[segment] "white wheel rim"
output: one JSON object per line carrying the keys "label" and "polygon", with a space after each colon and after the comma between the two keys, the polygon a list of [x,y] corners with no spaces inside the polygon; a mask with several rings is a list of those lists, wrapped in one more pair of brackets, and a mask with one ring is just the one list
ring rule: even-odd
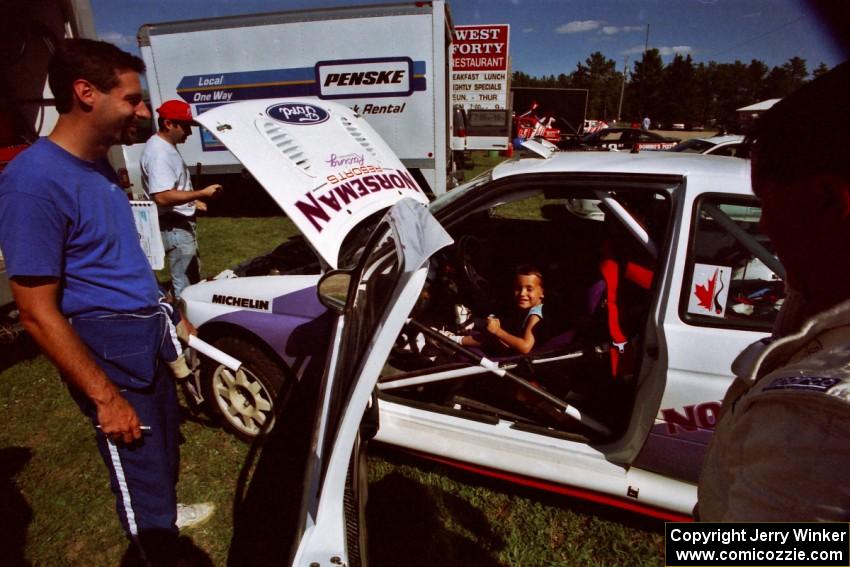
{"label": "white wheel rim", "polygon": [[256,436],[266,428],[270,429],[274,423],[273,404],[271,394],[256,375],[248,369],[242,367],[235,373],[226,367],[222,365],[217,367],[213,375],[212,382],[215,401],[225,419],[239,431],[247,435]]}

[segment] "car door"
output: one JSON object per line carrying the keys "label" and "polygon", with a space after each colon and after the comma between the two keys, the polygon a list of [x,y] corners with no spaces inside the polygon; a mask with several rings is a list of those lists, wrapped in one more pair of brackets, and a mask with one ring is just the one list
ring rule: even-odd
{"label": "car door", "polygon": [[[351,272],[328,272],[318,288],[325,302],[333,302],[332,294],[345,297],[345,304],[340,309],[313,424],[311,445],[314,449],[305,465],[307,471],[301,503],[303,514],[293,544],[294,565],[365,565],[365,527],[361,522],[365,497],[353,485],[363,457],[360,426],[382,367],[398,334],[420,294],[426,278],[430,255],[453,241],[422,204],[406,199],[393,206],[378,227],[357,268]],[[365,481],[358,488],[365,491]]]}
{"label": "car door", "polygon": [[290,407],[276,414],[277,425],[252,446],[238,483],[234,506],[233,537],[230,547],[230,563],[242,565],[335,565],[362,566],[366,564],[364,513],[366,484],[365,447],[376,426],[377,406],[370,402],[377,377],[391,346],[420,293],[426,277],[429,256],[452,241],[423,205],[406,199],[395,205],[378,225],[357,267],[350,271],[334,270],[324,275],[319,286],[322,301],[335,316],[331,340],[325,361],[316,365],[290,398]]}
{"label": "car door", "polygon": [[664,333],[667,343],[668,362],[667,383],[656,423],[638,460],[638,466],[695,483],[706,450],[718,418],[721,402],[730,382],[730,369],[733,361],[745,347],[769,334],[784,297],[784,270],[774,255],[772,245],[759,229],[760,203],[751,195],[696,191],[689,197],[682,210],[677,257],[669,297],[664,316]]}

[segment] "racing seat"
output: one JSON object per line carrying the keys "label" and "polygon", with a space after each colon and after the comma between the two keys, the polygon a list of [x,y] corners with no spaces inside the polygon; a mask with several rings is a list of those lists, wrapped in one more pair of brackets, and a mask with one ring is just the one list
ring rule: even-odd
{"label": "racing seat", "polygon": [[624,279],[647,291],[651,288],[654,272],[648,268],[630,260],[618,261],[613,252],[613,243],[609,239],[603,243],[602,258],[599,264],[599,270],[602,275],[607,306],[607,319],[608,331],[611,343],[610,350],[611,373],[614,378],[621,378],[633,374],[636,362],[634,348],[623,329],[623,323],[624,311],[621,307],[621,280]]}

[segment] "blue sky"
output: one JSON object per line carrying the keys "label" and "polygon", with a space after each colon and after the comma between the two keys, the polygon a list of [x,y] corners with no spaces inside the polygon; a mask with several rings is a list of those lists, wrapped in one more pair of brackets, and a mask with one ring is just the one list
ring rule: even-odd
{"label": "blue sky", "polygon": [[[649,24],[649,46],[660,49],[665,62],[669,62],[675,53],[690,54],[695,61],[742,62],[758,59],[770,66],[780,65],[795,55],[806,59],[810,72],[822,61],[830,67],[844,60],[841,51],[833,45],[817,19],[801,1],[793,0],[450,0],[449,5],[455,25],[505,23],[511,24],[511,46],[512,68],[537,76],[570,72],[592,52],[599,51],[617,62],[620,71],[627,56],[630,67],[643,50]],[[147,23],[251,13],[316,8],[344,5],[385,3],[378,0],[91,0],[98,36],[137,53],[135,36],[140,25]]]}

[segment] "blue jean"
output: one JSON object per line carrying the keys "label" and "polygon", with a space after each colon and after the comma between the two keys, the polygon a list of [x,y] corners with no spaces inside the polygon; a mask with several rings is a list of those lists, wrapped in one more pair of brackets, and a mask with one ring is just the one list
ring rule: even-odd
{"label": "blue jean", "polygon": [[200,281],[200,262],[197,252],[197,241],[195,231],[195,223],[186,221],[187,228],[172,228],[162,231],[162,238],[165,251],[169,264],[173,288],[175,297],[179,297],[183,289],[189,285]]}

